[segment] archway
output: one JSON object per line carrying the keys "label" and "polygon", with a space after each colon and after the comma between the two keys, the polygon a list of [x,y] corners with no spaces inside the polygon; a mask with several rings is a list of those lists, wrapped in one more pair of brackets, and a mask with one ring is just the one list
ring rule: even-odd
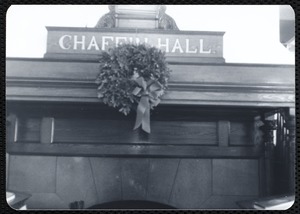
{"label": "archway", "polygon": [[116,201],[108,202],[100,204],[97,204],[90,207],[87,209],[176,209],[176,208],[169,205],[157,202],[140,200],[124,200],[120,201]]}

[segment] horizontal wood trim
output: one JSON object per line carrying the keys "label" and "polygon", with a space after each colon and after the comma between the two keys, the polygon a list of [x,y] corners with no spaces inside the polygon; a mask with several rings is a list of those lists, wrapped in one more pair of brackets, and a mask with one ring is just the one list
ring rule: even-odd
{"label": "horizontal wood trim", "polygon": [[[295,94],[293,93],[282,94],[274,93],[255,93],[223,92],[179,91],[168,91],[162,98],[161,104],[206,105],[242,106],[278,107],[290,107],[295,105]],[[52,88],[34,87],[6,87],[6,100],[41,101],[52,101],[75,102],[93,102],[95,103],[100,102],[98,98],[96,89],[84,88],[58,88],[50,87]]]}
{"label": "horizontal wood trim", "polygon": [[[222,57],[191,57],[180,56],[182,57],[176,56],[166,56],[166,60],[168,64],[191,64],[212,63],[219,63],[224,64],[226,60]],[[99,56],[95,54],[91,54],[65,53],[44,53],[44,58],[52,59],[53,60],[58,59],[56,60],[67,59],[71,59],[75,61],[83,61],[98,62],[99,60]]]}
{"label": "horizontal wood trim", "polygon": [[[116,109],[110,107],[99,102],[95,103],[82,103],[78,102],[74,103],[46,102],[39,102],[7,101],[6,105],[8,113],[14,113],[23,118],[49,117],[60,118],[80,118],[89,119],[87,118],[95,119],[130,120],[133,124],[136,115],[133,110],[129,115],[125,116]],[[253,121],[254,117],[266,112],[272,111],[268,108],[266,109],[255,107],[251,108],[229,107],[223,107],[221,106],[212,108],[208,108],[205,106],[195,106],[179,105],[158,105],[151,113],[151,121],[157,120],[162,121],[206,121],[229,120],[233,120],[242,121],[240,120]],[[80,114],[78,113],[80,109]]]}
{"label": "horizontal wood trim", "polygon": [[101,144],[97,145],[92,144],[48,144],[26,143],[7,143],[7,153],[21,155],[38,155],[61,156],[76,156],[99,157],[153,157],[176,158],[246,158],[244,159],[258,158],[263,155],[263,151],[261,147],[244,147],[246,148],[230,147],[222,148],[210,146],[199,146],[153,145],[105,145]]}
{"label": "horizontal wood trim", "polygon": [[[192,65],[168,65],[172,71],[170,79],[170,83],[174,82],[195,83],[234,84],[271,85],[290,85],[292,88],[295,84],[295,66],[264,66],[256,65],[250,66],[227,64],[225,63],[221,65],[216,64]],[[86,62],[87,63],[79,62],[49,61],[38,61],[16,60],[6,60],[6,79],[13,78],[30,78],[65,80],[94,81],[99,71],[98,63]]]}
{"label": "horizontal wood trim", "polygon": [[[261,107],[266,108],[287,107],[291,107],[295,106],[295,102],[285,101],[287,102],[269,101],[268,102],[258,101],[243,102],[237,101],[220,101],[198,100],[193,100],[179,99],[174,100],[163,100],[159,105],[193,105],[200,106],[198,105],[208,106],[212,106],[245,107]],[[96,103],[100,101],[97,98],[83,97],[70,97],[60,96],[46,97],[43,95],[39,96],[19,95],[10,95],[5,97],[7,101],[28,101],[51,102],[66,102],[75,103],[73,102],[82,103]],[[225,96],[227,95],[222,95]]]}
{"label": "horizontal wood trim", "polygon": [[[293,66],[274,67],[262,66],[236,66],[224,64],[223,66],[211,65],[170,65],[172,72],[169,89],[163,98],[161,104],[219,105],[228,106],[244,106],[289,107],[294,106],[295,98],[295,70]],[[7,100],[22,100],[84,102],[98,102],[95,80],[98,73],[98,63],[39,61],[7,60],[6,87],[6,96]]]}
{"label": "horizontal wood trim", "polygon": [[[295,93],[295,88],[291,85],[287,84],[266,84],[262,85],[254,84],[246,84],[229,82],[225,83],[216,83],[212,82],[198,83],[174,82],[170,82],[168,85],[168,91],[207,91],[214,92],[223,91],[232,92],[263,93],[278,93],[282,94],[287,93]],[[44,87],[75,88],[84,88],[95,89],[96,84],[94,80],[66,80],[68,79],[38,78],[19,77],[15,78],[6,78],[6,85],[10,87],[36,87],[38,83]]]}
{"label": "horizontal wood trim", "polygon": [[173,34],[188,35],[224,35],[225,33],[226,32],[210,31],[189,31],[169,30],[149,29],[136,29],[116,28],[90,28],[70,27],[56,27],[48,26],[45,28],[49,31],[64,31],[83,32],[103,32],[107,33],[111,32],[134,33],[147,33],[152,34],[150,33],[157,34],[168,34],[175,35]]}
{"label": "horizontal wood trim", "polygon": [[[228,62],[230,63],[219,64],[211,63],[199,63],[197,64],[212,66],[234,66],[241,67],[239,66],[248,67],[257,67],[280,68],[284,68],[295,69],[295,65],[289,64],[270,64],[250,63],[232,63]],[[46,62],[60,62],[71,63],[75,62],[86,63],[98,63],[95,61],[89,61],[85,59],[78,60],[63,58],[59,59],[45,58],[33,58],[27,57],[29,58],[17,57],[6,57],[6,61],[19,61]],[[175,62],[171,64],[183,64],[181,63],[179,62]],[[182,63],[188,65],[191,65],[191,63]]]}

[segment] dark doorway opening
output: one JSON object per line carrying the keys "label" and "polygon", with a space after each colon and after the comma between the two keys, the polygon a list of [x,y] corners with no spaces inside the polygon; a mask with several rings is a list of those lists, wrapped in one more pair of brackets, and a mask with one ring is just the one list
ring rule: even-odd
{"label": "dark doorway opening", "polygon": [[135,200],[124,200],[122,201],[116,201],[99,204],[94,205],[88,208],[89,209],[177,209],[173,207],[172,206],[156,202],[149,201]]}

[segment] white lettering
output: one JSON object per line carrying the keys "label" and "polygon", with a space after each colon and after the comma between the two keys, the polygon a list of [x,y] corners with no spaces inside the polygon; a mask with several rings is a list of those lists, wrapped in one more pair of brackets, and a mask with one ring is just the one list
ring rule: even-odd
{"label": "white lettering", "polygon": [[190,50],[189,47],[189,39],[186,39],[186,53],[197,53],[197,48],[193,49],[195,50]]}
{"label": "white lettering", "polygon": [[109,45],[108,44],[108,41],[105,40],[109,39],[113,41],[115,39],[113,37],[109,36],[103,36],[102,39],[102,48],[100,48],[104,51],[105,50],[105,46]]}
{"label": "white lettering", "polygon": [[99,50],[99,47],[94,36],[93,36],[90,42],[88,48],[87,46],[87,50],[91,50],[92,47],[96,48],[95,49],[95,50]]}
{"label": "white lettering", "polygon": [[148,38],[144,38],[144,43],[147,44],[148,42]]}
{"label": "white lettering", "polygon": [[210,49],[206,51],[205,52],[203,45],[204,47],[203,43],[203,39],[200,39],[200,44],[199,53],[210,54],[211,53],[211,49]]}
{"label": "white lettering", "polygon": [[183,53],[183,50],[180,44],[179,39],[176,39],[175,43],[171,52],[173,52],[174,53],[177,49],[181,52],[179,53]]}
{"label": "white lettering", "polygon": [[73,49],[76,50],[77,50],[77,45],[81,45],[81,50],[85,50],[85,36],[80,37],[83,39],[80,41],[79,42],[77,35],[75,35],[74,38],[74,45]]}
{"label": "white lettering", "polygon": [[123,41],[127,42],[127,38],[125,37],[116,37],[116,47],[119,47],[117,46],[122,44],[124,43],[119,41],[121,40],[125,40]]}
{"label": "white lettering", "polygon": [[[62,49],[67,50],[65,49],[70,49],[71,47],[70,41],[72,37],[69,35],[63,35],[59,40],[59,45]],[[68,38],[70,39],[66,41],[63,39]],[[67,44],[68,44],[68,46],[64,46]]]}
{"label": "white lettering", "polygon": [[140,39],[139,38],[135,38],[135,42],[138,46],[140,43]]}
{"label": "white lettering", "polygon": [[167,37],[166,42],[167,43],[163,44],[161,42],[161,38],[158,38],[158,48],[166,47],[165,48],[165,52],[168,53],[169,51],[169,40]]}

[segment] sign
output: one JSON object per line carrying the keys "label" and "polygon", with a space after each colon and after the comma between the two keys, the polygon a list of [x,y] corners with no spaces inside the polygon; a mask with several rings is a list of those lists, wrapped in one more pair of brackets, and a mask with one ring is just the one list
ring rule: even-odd
{"label": "sign", "polygon": [[223,32],[206,32],[184,31],[168,31],[148,30],[138,29],[134,30],[130,29],[106,29],[84,28],[70,28],[48,27],[47,54],[81,54],[97,55],[100,51],[107,50],[112,47],[115,47],[123,43],[132,43],[134,44],[145,43],[158,48],[165,52],[167,57],[188,57],[223,58]]}

